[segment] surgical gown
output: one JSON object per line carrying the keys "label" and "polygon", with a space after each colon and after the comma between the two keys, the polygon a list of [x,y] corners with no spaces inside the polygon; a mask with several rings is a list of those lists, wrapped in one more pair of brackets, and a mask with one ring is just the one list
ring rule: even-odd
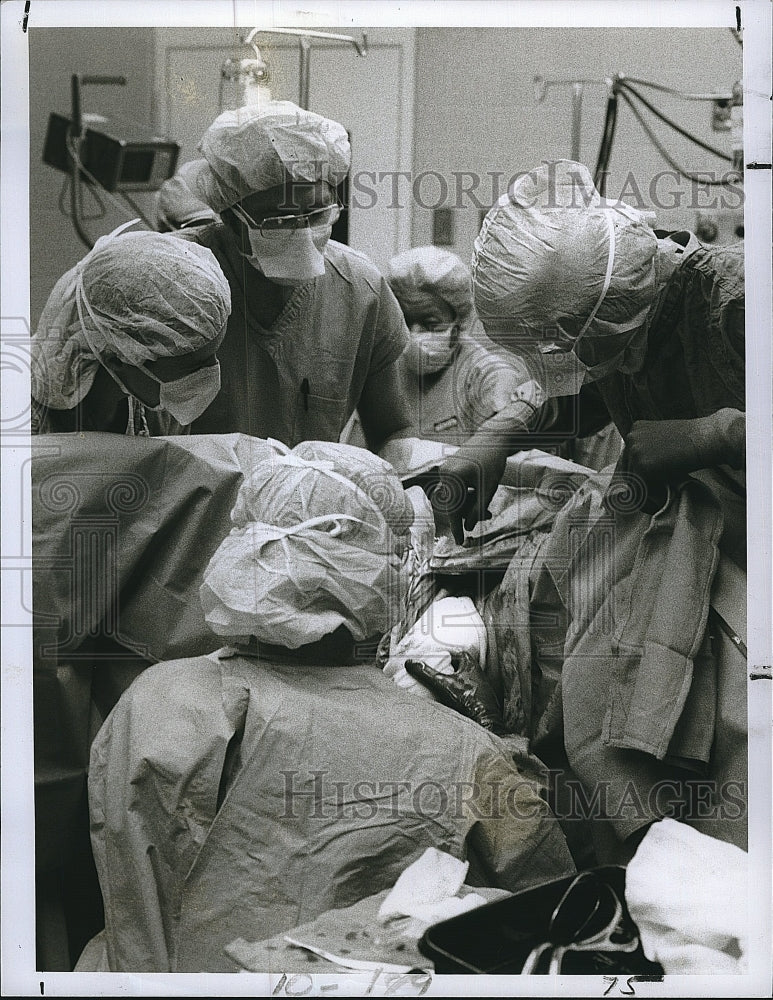
{"label": "surgical gown", "polygon": [[223,651],[208,656],[162,663],[145,671],[126,692],[93,743],[89,783],[93,846],[105,903],[107,949],[111,971],[239,971],[223,948],[237,938],[260,941],[391,886],[402,871],[431,846],[471,860],[468,882],[514,890],[568,874],[575,869],[561,829],[531,777],[513,761],[498,738],[449,709],[398,690],[374,664],[299,663],[292,653],[269,659],[248,658]]}

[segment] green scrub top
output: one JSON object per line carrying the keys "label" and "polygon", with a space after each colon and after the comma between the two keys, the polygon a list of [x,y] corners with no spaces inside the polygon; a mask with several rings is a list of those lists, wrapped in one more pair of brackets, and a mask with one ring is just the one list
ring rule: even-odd
{"label": "green scrub top", "polygon": [[408,335],[399,305],[378,269],[362,254],[332,240],[325,247],[325,274],[295,288],[274,323],[268,329],[260,324],[259,286],[256,272],[240,252],[232,233],[221,224],[215,224],[178,236],[193,239],[214,251],[231,287],[232,307],[225,340],[217,352],[221,367],[222,391],[191,428],[194,434],[239,432],[262,438],[272,437],[291,447],[305,440],[337,440],[351,414],[358,406],[366,381],[394,362],[404,350]]}

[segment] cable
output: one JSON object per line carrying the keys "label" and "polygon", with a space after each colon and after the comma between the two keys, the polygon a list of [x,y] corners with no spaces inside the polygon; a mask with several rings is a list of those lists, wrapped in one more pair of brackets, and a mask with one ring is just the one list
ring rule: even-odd
{"label": "cable", "polygon": [[600,195],[605,196],[607,167],[609,163],[617,119],[617,89],[613,86],[608,99],[602,136],[594,176],[594,184]]}
{"label": "cable", "polygon": [[692,181],[709,186],[726,186],[739,180],[738,175],[733,175],[732,180],[710,180],[692,173],[679,166],[676,162],[664,148],[645,121],[625,90],[621,90],[620,94],[629,106],[648,137],[670,167],[682,176]]}
{"label": "cable", "polygon": [[[61,214],[70,219],[70,212],[65,203],[65,198],[69,191],[69,186],[71,182],[71,174],[66,174],[63,181],[58,200],[58,207]],[[104,217],[106,213],[104,204],[96,191],[88,187],[89,192],[96,202],[100,211],[93,215],[83,215],[84,221],[93,221],[98,220]]]}
{"label": "cable", "polygon": [[653,106],[649,101],[634,88],[629,85],[625,79],[619,80],[619,86],[628,90],[654,115],[681,135],[705,150],[728,162],[732,163],[732,157],[726,154],[717,148],[701,140],[680,126],[658,109]]}
{"label": "cable", "polygon": [[69,213],[64,203],[65,196],[69,189],[70,175],[66,174],[60,192],[58,200],[58,206],[61,214],[69,218]]}
{"label": "cable", "polygon": [[652,82],[630,77],[620,74],[619,81],[623,83],[630,82],[640,86],[645,86],[659,91],[677,96],[685,100],[700,101],[716,101],[731,100],[732,94],[711,94],[691,93],[685,92],[663,85]]}
{"label": "cable", "polygon": [[149,229],[154,230],[157,228],[146,216],[141,209],[131,197],[125,192],[121,192],[121,195],[144,224],[148,226]]}
{"label": "cable", "polygon": [[106,213],[106,209],[97,189],[90,187],[88,190],[91,195],[96,202],[99,208],[99,213],[93,216],[83,216],[90,220],[97,220],[105,217]]}

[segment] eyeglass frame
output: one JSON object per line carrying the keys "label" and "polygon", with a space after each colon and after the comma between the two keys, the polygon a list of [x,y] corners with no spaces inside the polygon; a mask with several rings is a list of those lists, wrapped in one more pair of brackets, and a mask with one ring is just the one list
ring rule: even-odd
{"label": "eyeglass frame", "polygon": [[[610,951],[628,953],[636,951],[639,945],[638,932],[628,941],[616,943],[614,948],[602,947],[613,944],[611,937],[615,930],[623,921],[625,914],[622,902],[613,887],[601,879],[594,872],[586,871],[578,874],[566,889],[552,912],[548,927],[548,936],[550,936],[557,916],[576,886],[586,879],[596,881],[600,887],[609,891],[614,899],[615,909],[612,919],[602,928],[594,934],[586,938],[579,937],[564,945],[550,941],[544,942],[537,946],[529,953],[521,971],[522,976],[532,974],[547,951],[551,954],[548,974],[555,975],[560,973],[563,957],[568,952],[596,951],[605,952]],[[592,913],[577,931],[578,935],[592,918]]]}
{"label": "eyeglass frame", "polygon": [[[270,238],[264,231],[264,226],[270,222],[283,223],[274,227],[269,227],[267,231],[270,234],[285,231],[294,231],[301,228],[311,227],[315,218],[327,213],[331,213],[328,225],[332,226],[339,219],[344,207],[340,202],[336,201],[330,205],[321,207],[308,212],[293,215],[273,216],[267,216],[259,222],[255,220],[238,204],[231,206],[230,210],[240,222],[249,228],[258,230],[264,238]],[[293,224],[289,224],[291,219]]]}

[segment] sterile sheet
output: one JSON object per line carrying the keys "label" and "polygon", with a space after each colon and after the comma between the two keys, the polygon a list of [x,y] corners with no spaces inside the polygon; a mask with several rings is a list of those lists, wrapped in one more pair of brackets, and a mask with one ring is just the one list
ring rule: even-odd
{"label": "sterile sheet", "polygon": [[240,435],[145,438],[91,432],[36,436],[32,448],[32,514],[36,848],[39,867],[57,867],[67,862],[83,797],[90,741],[102,720],[133,677],[155,660],[210,651],[221,644],[205,624],[197,596],[202,574],[213,552],[230,527],[230,513],[245,469],[273,448],[265,441]]}

